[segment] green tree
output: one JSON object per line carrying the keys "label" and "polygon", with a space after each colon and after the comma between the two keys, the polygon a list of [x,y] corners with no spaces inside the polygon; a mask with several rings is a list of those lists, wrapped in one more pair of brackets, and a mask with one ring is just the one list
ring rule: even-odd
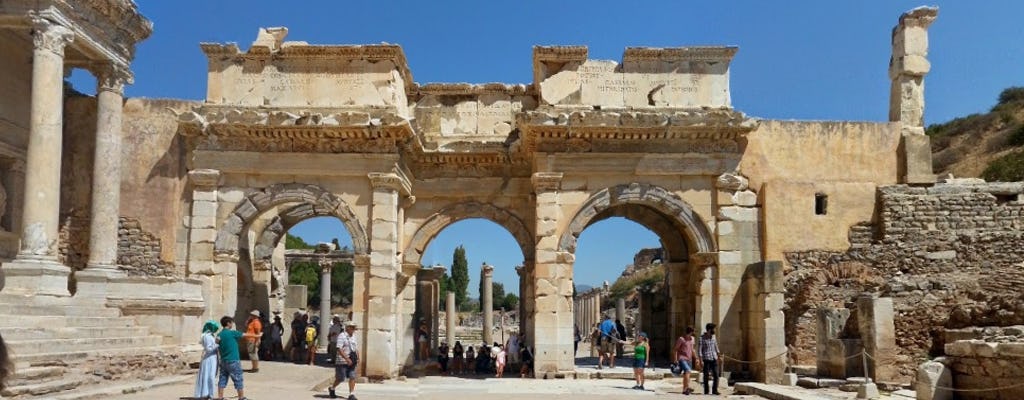
{"label": "green tree", "polygon": [[519,299],[517,295],[513,293],[507,293],[504,298],[502,302],[505,310],[517,310],[519,303]]}
{"label": "green tree", "polygon": [[505,296],[505,290],[503,284],[496,282],[492,282],[492,307],[496,310],[504,307],[507,311],[509,308],[504,304]]}
{"label": "green tree", "polygon": [[313,262],[299,262],[292,265],[289,269],[289,284],[296,285],[305,285],[307,288],[307,305],[318,305],[319,301],[319,296],[320,276],[318,264]]}
{"label": "green tree", "polygon": [[353,274],[354,268],[352,264],[347,262],[335,264],[332,268],[331,281],[331,301],[332,305],[348,306],[352,304]]}
{"label": "green tree", "polygon": [[457,308],[462,310],[468,299],[467,292],[469,280],[468,268],[468,264],[464,247],[460,245],[453,251],[453,259],[451,269],[451,278],[449,288],[455,293],[455,297]]}
{"label": "green tree", "polygon": [[300,237],[289,234],[286,234],[285,249],[311,249],[315,247],[307,243]]}

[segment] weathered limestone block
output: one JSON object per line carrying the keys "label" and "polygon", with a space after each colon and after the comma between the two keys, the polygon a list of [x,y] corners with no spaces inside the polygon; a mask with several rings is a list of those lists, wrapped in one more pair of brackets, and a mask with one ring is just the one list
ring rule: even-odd
{"label": "weathered limestone block", "polygon": [[893,302],[892,298],[878,298],[871,295],[861,295],[857,300],[857,305],[859,332],[864,344],[864,348],[870,357],[868,361],[868,375],[877,381],[886,382],[891,382],[898,379],[898,372],[896,368],[896,357],[898,350],[896,345]]}
{"label": "weathered limestone block", "polygon": [[944,363],[945,359],[937,359],[920,364],[918,368],[914,386],[917,400],[953,400],[953,393],[945,388],[949,388],[953,387],[953,380],[951,371]]}

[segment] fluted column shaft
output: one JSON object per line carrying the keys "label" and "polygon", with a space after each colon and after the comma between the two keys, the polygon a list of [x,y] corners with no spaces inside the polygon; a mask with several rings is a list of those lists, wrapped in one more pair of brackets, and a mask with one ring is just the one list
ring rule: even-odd
{"label": "fluted column shaft", "polygon": [[121,173],[121,154],[123,103],[123,86],[131,79],[126,70],[108,64],[97,69],[97,124],[92,189],[89,253],[88,267],[100,269],[116,269],[117,260]]}

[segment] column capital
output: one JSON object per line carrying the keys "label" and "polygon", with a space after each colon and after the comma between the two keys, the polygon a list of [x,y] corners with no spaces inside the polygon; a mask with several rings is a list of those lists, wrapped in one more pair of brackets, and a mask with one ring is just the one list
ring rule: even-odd
{"label": "column capital", "polygon": [[530,178],[536,192],[554,191],[559,189],[561,181],[564,175],[562,172],[534,172]]}
{"label": "column capital", "polygon": [[112,62],[103,62],[92,65],[89,69],[96,78],[97,82],[97,92],[107,91],[123,95],[124,85],[133,83],[133,74],[127,67],[116,64]]}
{"label": "column capital", "polygon": [[221,174],[219,170],[211,169],[196,169],[188,172],[189,180],[195,189],[211,190],[219,185],[219,182]]}
{"label": "column capital", "polygon": [[334,261],[330,259],[327,257],[320,257],[318,261],[318,265],[321,269],[321,271],[330,271],[334,265]]}
{"label": "column capital", "polygon": [[72,43],[75,37],[74,32],[64,26],[39,15],[34,12],[29,12],[29,18],[31,22],[33,42],[35,50],[47,50],[52,52],[59,56],[63,57],[66,45]]}
{"label": "column capital", "polygon": [[437,266],[433,267],[428,267],[422,268],[417,272],[417,276],[419,280],[424,281],[437,281],[443,276],[446,271],[446,268],[441,266]]}
{"label": "column capital", "polygon": [[369,254],[355,254],[353,260],[353,264],[355,268],[361,268],[365,269],[370,267],[371,262]]}
{"label": "column capital", "polygon": [[391,190],[396,191],[404,195],[409,195],[411,191],[411,185],[408,180],[394,172],[383,173],[377,172],[372,172],[367,175],[374,190]]}
{"label": "column capital", "polygon": [[483,277],[489,277],[493,276],[493,273],[494,267],[485,263],[483,263],[481,268],[481,272]]}

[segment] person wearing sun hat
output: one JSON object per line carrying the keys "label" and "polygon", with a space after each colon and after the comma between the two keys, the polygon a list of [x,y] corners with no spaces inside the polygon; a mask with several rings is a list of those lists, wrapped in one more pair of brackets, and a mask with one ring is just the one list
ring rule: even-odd
{"label": "person wearing sun hat", "polygon": [[330,398],[337,398],[335,390],[338,385],[346,380],[348,381],[349,393],[347,400],[356,400],[355,393],[355,385],[356,371],[359,360],[358,347],[358,342],[355,336],[357,325],[354,321],[348,321],[345,325],[345,331],[339,334],[337,338],[337,352],[335,366],[335,378],[332,384],[328,389]]}
{"label": "person wearing sun hat", "polygon": [[203,325],[200,343],[202,345],[203,351],[195,386],[194,395],[195,398],[212,398],[216,385],[218,357],[218,350],[219,346],[215,337],[216,332],[220,329],[217,322],[213,320],[209,320]]}
{"label": "person wearing sun hat", "polygon": [[258,353],[260,342],[263,332],[263,326],[261,320],[260,321],[261,314],[259,310],[252,310],[246,324],[245,340],[246,344],[246,349],[252,364],[251,372],[255,373],[259,371],[259,357]]}

